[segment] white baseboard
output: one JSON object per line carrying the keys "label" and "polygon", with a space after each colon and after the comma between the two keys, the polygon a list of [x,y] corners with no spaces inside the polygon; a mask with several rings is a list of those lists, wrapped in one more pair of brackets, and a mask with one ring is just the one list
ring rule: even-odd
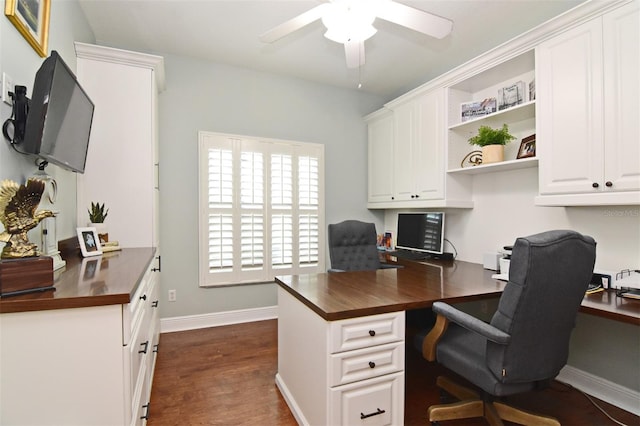
{"label": "white baseboard", "polygon": [[160,320],[160,325],[161,333],[166,333],[212,327],[273,319],[277,319],[277,306],[270,306],[268,307],[256,308],[214,313],[176,317],[164,318]]}
{"label": "white baseboard", "polygon": [[636,415],[640,415],[640,392],[635,391],[573,367],[566,365],[560,372],[555,380],[566,383],[588,394]]}

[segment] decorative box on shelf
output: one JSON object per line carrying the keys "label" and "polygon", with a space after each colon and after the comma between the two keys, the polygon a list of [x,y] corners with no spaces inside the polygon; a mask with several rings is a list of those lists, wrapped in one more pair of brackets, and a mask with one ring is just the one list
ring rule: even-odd
{"label": "decorative box on shelf", "polygon": [[53,289],[54,278],[53,261],[51,257],[42,256],[17,259],[0,259],[0,297],[4,297],[32,292],[43,291]]}

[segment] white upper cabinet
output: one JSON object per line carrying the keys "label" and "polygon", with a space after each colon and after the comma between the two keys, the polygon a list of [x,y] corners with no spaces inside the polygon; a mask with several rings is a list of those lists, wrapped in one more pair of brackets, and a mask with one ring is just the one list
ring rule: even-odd
{"label": "white upper cabinet", "polygon": [[453,179],[451,183],[446,179],[445,168],[446,160],[445,144],[446,114],[444,89],[438,89],[421,92],[388,104],[386,108],[368,116],[366,120],[369,128],[369,175],[368,208],[411,208],[450,207],[471,208],[472,202],[468,190]]}
{"label": "white upper cabinet", "polygon": [[541,44],[538,48],[538,119],[539,193],[535,203],[543,205],[583,205],[640,204],[640,117],[638,113],[640,62],[640,26],[639,2],[635,1],[576,27]]}
{"label": "white upper cabinet", "polygon": [[444,157],[443,153],[444,99],[442,90],[436,90],[420,96],[394,108],[394,152],[393,156],[394,184],[394,193],[396,201],[417,201],[439,199],[444,199]]}
{"label": "white upper cabinet", "polygon": [[368,127],[368,202],[387,202],[393,200],[394,195],[393,190],[393,113],[388,110],[383,110],[369,117],[367,121]]}
{"label": "white upper cabinet", "polygon": [[77,177],[77,190],[78,227],[87,226],[88,218],[87,210],[91,202],[104,203],[109,210],[105,224],[108,230],[110,240],[118,240],[121,247],[159,247],[158,201],[159,197],[157,145],[157,95],[164,83],[163,57],[80,43],[76,43],[77,71],[79,81],[94,103],[95,108],[85,173]]}

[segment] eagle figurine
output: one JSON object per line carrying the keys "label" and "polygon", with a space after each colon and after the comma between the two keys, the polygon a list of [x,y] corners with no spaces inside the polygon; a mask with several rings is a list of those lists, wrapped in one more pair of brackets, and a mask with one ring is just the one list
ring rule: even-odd
{"label": "eagle figurine", "polygon": [[38,246],[29,242],[27,232],[38,225],[41,220],[54,216],[53,212],[46,210],[36,211],[45,188],[45,183],[37,179],[28,179],[25,185],[19,185],[15,182],[10,180],[3,180],[0,184],[0,221],[4,227],[4,231],[0,233],[0,242],[6,243],[0,258],[5,259],[10,259],[39,256]]}

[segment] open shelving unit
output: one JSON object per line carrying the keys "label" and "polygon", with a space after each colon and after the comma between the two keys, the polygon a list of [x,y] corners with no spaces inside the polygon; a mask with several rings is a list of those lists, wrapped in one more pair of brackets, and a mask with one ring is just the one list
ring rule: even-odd
{"label": "open shelving unit", "polygon": [[[535,114],[535,99],[529,95],[529,85],[535,78],[535,51],[531,50],[517,56],[449,86],[447,93],[448,110],[447,145],[447,173],[472,174],[487,173],[533,167],[537,167],[537,158],[516,159],[521,140],[536,133]],[[508,124],[510,133],[517,138],[505,147],[505,161],[501,163],[464,167],[460,163],[467,154],[478,149],[468,143],[468,139],[476,134],[481,124],[495,128],[502,127],[503,124]],[[478,102],[488,98],[498,98],[498,91],[519,81],[524,81],[525,90],[522,103],[509,108],[463,122],[461,115],[461,103]]]}

